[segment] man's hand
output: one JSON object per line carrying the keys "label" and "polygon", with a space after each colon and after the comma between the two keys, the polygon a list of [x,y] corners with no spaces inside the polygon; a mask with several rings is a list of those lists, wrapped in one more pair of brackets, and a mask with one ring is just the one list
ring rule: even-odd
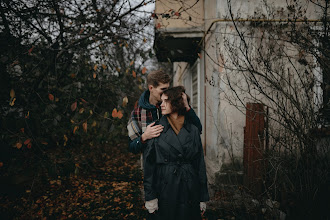
{"label": "man's hand", "polygon": [[182,95],[184,106],[188,112],[189,109],[190,111],[190,107],[187,100],[187,96],[186,93],[182,92]]}
{"label": "man's hand", "polygon": [[155,122],[154,122],[150,124],[146,127],[146,128],[145,132],[142,135],[142,141],[146,141],[146,140],[154,138],[159,136],[161,132],[162,132],[164,127],[161,125],[155,125],[154,127]]}

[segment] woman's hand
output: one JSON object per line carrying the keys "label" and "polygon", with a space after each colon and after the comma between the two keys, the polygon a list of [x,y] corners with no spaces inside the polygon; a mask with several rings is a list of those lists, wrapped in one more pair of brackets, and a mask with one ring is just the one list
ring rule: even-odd
{"label": "woman's hand", "polygon": [[158,211],[158,200],[157,198],[149,201],[147,201],[145,202],[145,206],[147,209],[149,213],[154,213],[157,209]]}
{"label": "woman's hand", "polygon": [[182,92],[182,95],[184,106],[186,109],[186,111],[189,111],[190,110],[190,106],[189,106],[186,93]]}
{"label": "woman's hand", "polygon": [[200,210],[203,216],[204,212],[205,214],[206,208],[206,203],[204,202],[200,202]]}

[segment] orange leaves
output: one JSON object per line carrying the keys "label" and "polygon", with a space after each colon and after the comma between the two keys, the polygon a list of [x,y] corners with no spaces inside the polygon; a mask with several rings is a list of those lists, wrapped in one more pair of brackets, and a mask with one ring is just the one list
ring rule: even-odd
{"label": "orange leaves", "polygon": [[95,74],[97,73],[93,73],[93,78],[95,79],[97,75]]}
{"label": "orange leaves", "polygon": [[159,22],[158,24],[157,22],[156,29],[160,29],[161,28],[161,24]]}
{"label": "orange leaves", "polygon": [[132,66],[134,64],[134,60],[132,60],[129,65]]}
{"label": "orange leaves", "polygon": [[31,139],[27,139],[24,141],[24,145],[26,145],[30,143],[31,141]]}
{"label": "orange leaves", "polygon": [[105,69],[108,67],[104,64],[102,64],[102,68]]}
{"label": "orange leaves", "polygon": [[21,142],[17,142],[15,146],[18,150],[19,149],[22,147],[22,143]]}
{"label": "orange leaves", "polygon": [[10,106],[14,106],[15,100],[16,100],[15,95],[15,91],[12,89],[11,88],[10,95],[10,103],[9,101]]}
{"label": "orange leaves", "polygon": [[50,101],[54,101],[54,96],[53,95],[49,93],[48,96],[48,97]]}
{"label": "orange leaves", "polygon": [[136,77],[136,73],[133,69],[132,74],[132,75],[135,79]]}
{"label": "orange leaves", "polygon": [[67,145],[68,137],[65,135],[63,136],[64,144],[62,145],[66,146]]}
{"label": "orange leaves", "polygon": [[96,63],[93,68],[95,72],[97,69],[98,65]]}
{"label": "orange leaves", "polygon": [[85,99],[81,98],[80,99],[81,101],[86,104],[88,103]]}
{"label": "orange leaves", "polygon": [[29,56],[31,54],[34,48],[34,46],[33,46],[28,50]]}
{"label": "orange leaves", "polygon": [[75,126],[73,130],[73,134],[75,134],[75,132],[80,128],[77,126]]}
{"label": "orange leaves", "polygon": [[116,108],[114,108],[112,112],[112,116],[113,118],[117,118],[121,119],[123,117],[123,113],[119,110],[118,112]]}
{"label": "orange leaves", "polygon": [[84,132],[87,132],[87,122],[84,122],[82,126],[83,126],[83,128]]}
{"label": "orange leaves", "polygon": [[77,102],[73,102],[75,103],[72,103],[71,108],[72,111],[75,111],[77,107]]}
{"label": "orange leaves", "polygon": [[[31,149],[32,146],[31,139],[27,139],[24,141],[24,145],[26,145],[28,149]],[[16,143],[15,147],[18,149],[20,149],[22,147],[22,143],[20,141]]]}
{"label": "orange leaves", "polygon": [[10,92],[10,97],[13,98],[15,97],[15,92],[12,88]]}
{"label": "orange leaves", "polygon": [[4,163],[3,165],[3,162],[0,162],[0,168],[3,167]]}
{"label": "orange leaves", "polygon": [[142,74],[145,74],[147,70],[147,68],[145,66],[142,70]]}

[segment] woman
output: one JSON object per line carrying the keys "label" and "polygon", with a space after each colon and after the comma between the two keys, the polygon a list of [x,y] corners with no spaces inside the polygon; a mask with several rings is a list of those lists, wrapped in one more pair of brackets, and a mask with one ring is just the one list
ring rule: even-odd
{"label": "woman", "polygon": [[185,91],[183,86],[179,86],[168,89],[161,96],[162,101],[161,108],[163,116],[158,123],[163,125],[164,129],[160,136],[149,141],[144,152],[144,184],[146,207],[150,213],[154,213],[155,218],[167,220],[176,219],[182,220],[185,219],[201,219],[201,215],[206,209],[205,201],[209,201],[206,172],[203,151],[200,137],[200,133],[197,127],[193,125],[190,121],[186,120],[184,115],[186,111],[183,103],[182,94]]}

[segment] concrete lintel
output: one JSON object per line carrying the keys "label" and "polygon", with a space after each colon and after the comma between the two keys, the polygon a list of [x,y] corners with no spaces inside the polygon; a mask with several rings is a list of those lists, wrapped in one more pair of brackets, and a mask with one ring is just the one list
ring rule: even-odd
{"label": "concrete lintel", "polygon": [[203,29],[201,28],[197,28],[193,27],[195,28],[173,28],[161,29],[157,30],[158,33],[164,36],[171,36],[175,38],[202,38],[204,34]]}

